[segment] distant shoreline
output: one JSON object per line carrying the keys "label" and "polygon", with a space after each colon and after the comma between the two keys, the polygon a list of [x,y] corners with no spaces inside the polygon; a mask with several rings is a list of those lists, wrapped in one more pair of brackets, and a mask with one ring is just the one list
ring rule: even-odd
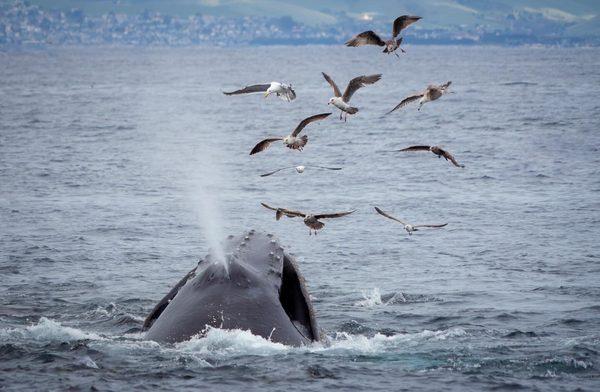
{"label": "distant shoreline", "polygon": [[[342,47],[343,43],[327,42],[317,42],[301,43],[284,41],[280,42],[264,42],[233,45],[221,44],[163,45],[154,44],[152,45],[140,45],[123,43],[103,44],[31,44],[29,43],[17,45],[0,45],[0,52],[11,52],[62,49],[169,49],[199,49],[203,48],[220,49],[230,49],[270,47],[320,46],[327,47]],[[417,42],[412,42],[404,47],[419,46],[446,47],[488,47],[511,48],[546,48],[569,49],[591,49],[600,48],[600,44],[570,44],[568,45],[556,43],[531,43],[513,44],[491,43],[458,42],[446,43],[433,42],[429,43]]]}

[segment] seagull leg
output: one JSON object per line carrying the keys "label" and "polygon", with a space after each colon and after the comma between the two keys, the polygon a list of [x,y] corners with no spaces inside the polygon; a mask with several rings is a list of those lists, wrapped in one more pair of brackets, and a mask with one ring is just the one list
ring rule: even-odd
{"label": "seagull leg", "polygon": [[395,56],[399,59],[400,59],[400,56],[395,52],[394,51]]}
{"label": "seagull leg", "polygon": [[339,119],[342,120],[342,115],[343,111],[341,109],[340,111],[340,115]]}

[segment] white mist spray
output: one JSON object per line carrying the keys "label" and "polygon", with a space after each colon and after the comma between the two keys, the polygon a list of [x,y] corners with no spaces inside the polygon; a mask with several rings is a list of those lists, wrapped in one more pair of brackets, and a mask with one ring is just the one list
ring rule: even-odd
{"label": "white mist spray", "polygon": [[189,160],[194,166],[185,171],[191,174],[190,181],[191,200],[196,211],[201,228],[211,250],[211,254],[214,262],[222,263],[227,274],[229,274],[228,265],[222,242],[224,239],[224,223],[222,211],[219,201],[218,195],[222,194],[224,190],[224,179],[222,172],[213,155],[204,149],[197,148],[194,155],[195,159]]}

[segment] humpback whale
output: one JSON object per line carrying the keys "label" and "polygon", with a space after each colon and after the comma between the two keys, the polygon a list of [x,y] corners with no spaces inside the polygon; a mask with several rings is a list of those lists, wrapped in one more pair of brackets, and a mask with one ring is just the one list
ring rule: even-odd
{"label": "humpback whale", "polygon": [[321,340],[312,305],[303,278],[293,257],[287,254],[272,235],[251,230],[240,236],[229,236],[224,244],[225,262],[217,259],[214,253],[209,253],[203,260],[172,288],[170,292],[156,305],[143,324],[147,339],[162,342],[179,342],[204,333],[208,327],[249,330],[254,334],[278,343],[297,346]]}

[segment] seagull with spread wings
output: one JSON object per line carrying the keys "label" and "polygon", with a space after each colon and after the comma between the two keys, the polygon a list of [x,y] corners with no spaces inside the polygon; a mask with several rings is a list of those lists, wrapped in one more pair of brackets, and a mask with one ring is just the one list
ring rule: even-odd
{"label": "seagull with spread wings", "polygon": [[297,173],[303,173],[307,167],[313,168],[317,168],[325,170],[342,170],[342,168],[340,167],[329,167],[314,165],[300,165],[298,166],[294,166],[282,168],[273,171],[268,173],[263,174],[259,175],[262,177],[266,177],[274,174],[279,172],[283,170],[294,168],[295,169]]}
{"label": "seagull with spread wings", "polygon": [[321,114],[317,114],[302,120],[290,135],[283,137],[276,137],[264,139],[260,142],[251,150],[250,155],[252,155],[265,150],[275,141],[283,141],[284,145],[288,148],[301,151],[308,141],[308,136],[306,135],[299,137],[300,132],[309,124],[315,121],[322,120],[333,113],[323,113]]}
{"label": "seagull with spread wings", "polygon": [[241,89],[229,92],[222,92],[226,95],[234,95],[256,93],[263,92],[266,99],[270,94],[275,94],[283,100],[290,102],[296,98],[296,94],[291,85],[286,84],[278,82],[272,82],[269,84],[260,84],[247,86]]}
{"label": "seagull with spread wings", "polygon": [[356,210],[326,214],[308,214],[298,211],[289,210],[282,208],[277,208],[269,206],[265,203],[261,203],[262,206],[268,209],[272,210],[276,212],[276,220],[278,220],[284,215],[291,218],[295,217],[299,217],[304,218],[303,221],[305,225],[309,227],[309,234],[310,236],[314,230],[314,235],[317,235],[317,231],[323,228],[325,224],[319,221],[322,219],[338,218],[343,216],[348,215],[356,211]]}
{"label": "seagull with spread wings", "polygon": [[328,105],[331,104],[341,110],[340,115],[340,119],[342,119],[342,113],[344,113],[344,121],[346,121],[347,114],[354,114],[358,112],[358,108],[350,106],[348,102],[349,102],[353,94],[359,89],[367,85],[373,84],[381,79],[381,74],[370,75],[368,76],[363,75],[355,78],[350,81],[343,95],[342,95],[340,90],[334,81],[326,74],[322,72],[322,74],[325,79],[331,86],[335,95],[329,100]]}
{"label": "seagull with spread wings", "polygon": [[451,93],[448,89],[452,82],[449,81],[442,85],[430,85],[423,91],[410,96],[404,99],[395,107],[386,114],[389,114],[400,108],[401,108],[414,101],[419,100],[419,105],[418,110],[420,111],[421,108],[425,103],[439,99],[443,95],[447,93]]}
{"label": "seagull with spread wings", "polygon": [[406,52],[399,46],[402,42],[403,38],[396,39],[402,30],[421,19],[419,16],[402,15],[394,20],[392,32],[392,38],[386,41],[382,40],[376,33],[370,30],[361,33],[346,42],[346,46],[353,47],[369,45],[385,46],[384,53],[394,53],[398,58],[399,56],[395,51],[399,49],[404,53]]}
{"label": "seagull with spread wings", "polygon": [[374,207],[377,212],[381,215],[385,217],[400,223],[404,226],[404,229],[409,233],[407,234],[412,235],[412,232],[417,231],[421,228],[439,228],[443,227],[447,225],[447,223],[438,225],[412,225],[408,223],[402,221],[388,214],[377,207]]}
{"label": "seagull with spread wings", "polygon": [[438,158],[445,157],[446,161],[450,161],[454,166],[464,168],[464,165],[458,163],[451,153],[437,146],[417,145],[418,146],[413,146],[398,150],[399,152],[418,151],[429,151],[438,156]]}

